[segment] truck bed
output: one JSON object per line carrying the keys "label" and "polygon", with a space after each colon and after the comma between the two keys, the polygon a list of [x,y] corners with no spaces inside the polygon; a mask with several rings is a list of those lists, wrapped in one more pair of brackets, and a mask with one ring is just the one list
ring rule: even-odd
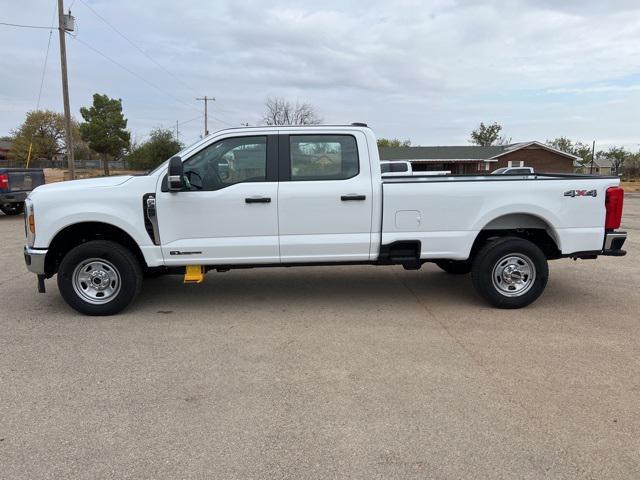
{"label": "truck bed", "polygon": [[533,228],[546,230],[564,256],[577,252],[601,250],[604,237],[605,191],[620,182],[617,177],[570,174],[488,175],[384,177],[382,181],[383,201],[381,243],[385,245],[408,239],[414,239],[421,242],[421,258],[428,259],[446,258],[463,260],[468,258],[474,241],[480,231],[488,229]]}

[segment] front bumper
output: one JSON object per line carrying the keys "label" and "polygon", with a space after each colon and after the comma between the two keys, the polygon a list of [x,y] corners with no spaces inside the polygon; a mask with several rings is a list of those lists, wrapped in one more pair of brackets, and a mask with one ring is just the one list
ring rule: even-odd
{"label": "front bumper", "polygon": [[27,246],[24,246],[24,257],[27,268],[30,272],[40,275],[45,275],[45,261],[46,255],[48,250],[44,249],[33,249]]}
{"label": "front bumper", "polygon": [[610,232],[606,232],[603,247],[602,255],[617,256],[622,256],[626,255],[626,251],[622,249],[627,237],[627,232],[612,231]]}

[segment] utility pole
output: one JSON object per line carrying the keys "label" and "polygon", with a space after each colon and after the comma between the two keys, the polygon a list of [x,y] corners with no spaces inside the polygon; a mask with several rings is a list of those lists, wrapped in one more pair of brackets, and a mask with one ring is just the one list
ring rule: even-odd
{"label": "utility pole", "polygon": [[208,128],[208,102],[211,101],[215,101],[215,97],[207,97],[206,95],[203,97],[196,98],[196,100],[203,101],[204,101],[204,134],[205,138],[209,133]]}
{"label": "utility pole", "polygon": [[592,154],[590,170],[590,174],[593,174],[594,165],[595,153],[595,140],[593,141],[592,150]]}
{"label": "utility pole", "polygon": [[67,154],[69,174],[71,180],[75,179],[75,162],[72,135],[71,114],[70,109],[67,71],[66,44],[65,40],[66,30],[63,2],[63,0],[58,0],[59,33],[62,80],[63,99],[65,120],[65,127]]}
{"label": "utility pole", "polygon": [[176,122],[176,141],[179,142],[179,123],[177,119]]}

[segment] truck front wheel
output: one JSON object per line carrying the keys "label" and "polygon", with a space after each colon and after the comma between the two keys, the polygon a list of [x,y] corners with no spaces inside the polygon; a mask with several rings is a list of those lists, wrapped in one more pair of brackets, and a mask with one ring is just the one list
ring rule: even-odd
{"label": "truck front wheel", "polygon": [[521,308],[528,305],[537,299],[543,292],[548,279],[548,269],[547,260],[540,248],[531,242],[517,237],[505,237],[493,240],[484,245],[476,254],[472,264],[472,280],[475,288],[479,294],[495,307],[509,309]]}
{"label": "truck front wheel", "polygon": [[101,240],[95,240],[80,245],[74,248],[65,255],[59,267],[57,281],[59,290],[62,296],[69,305],[80,313],[93,316],[112,315],[121,311],[129,305],[139,293],[142,283],[142,271],[139,263],[133,254],[126,248],[116,242]]}
{"label": "truck front wheel", "polygon": [[24,208],[24,203],[8,203],[4,204],[0,204],[0,210],[6,215],[18,215],[22,213]]}

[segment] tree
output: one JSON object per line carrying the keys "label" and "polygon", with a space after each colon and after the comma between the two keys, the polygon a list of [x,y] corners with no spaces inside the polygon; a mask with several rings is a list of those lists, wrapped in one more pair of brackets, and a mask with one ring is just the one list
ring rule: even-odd
{"label": "tree", "polygon": [[617,174],[621,172],[623,167],[626,160],[632,156],[629,151],[628,153],[623,147],[612,146],[606,151],[599,151],[597,154],[597,158],[606,158],[611,162],[612,166],[612,173]]}
{"label": "tree", "polygon": [[320,124],[323,120],[318,116],[314,107],[308,103],[304,103],[300,104],[297,100],[295,104],[290,101],[281,97],[269,97],[265,102],[266,111],[263,117],[263,122],[267,125],[305,125]]}
{"label": "tree", "polygon": [[[29,155],[29,148],[31,144],[31,159],[42,158],[51,159],[56,155],[66,152],[66,141],[64,116],[60,113],[49,110],[36,110],[27,112],[25,120],[19,127],[11,132],[11,139],[12,143],[11,156],[16,162],[25,164]],[[72,137],[75,143],[80,141],[77,122],[73,121],[72,126]]]}
{"label": "tree", "polygon": [[119,158],[130,144],[130,133],[126,130],[127,121],[122,112],[122,99],[112,99],[105,95],[95,93],[93,97],[93,104],[90,108],[82,107],[80,112],[85,122],[80,125],[80,132],[83,139],[88,143],[90,148],[102,155],[105,175],[109,175],[108,157]]}
{"label": "tree", "polygon": [[559,137],[552,140],[547,139],[546,143],[550,146],[564,152],[577,156],[581,158],[580,164],[584,167],[589,166],[591,162],[592,152],[592,148],[588,145],[580,141],[572,141],[566,137]]}
{"label": "tree", "polygon": [[377,138],[377,144],[378,148],[395,147],[407,147],[411,146],[411,142],[409,139],[405,140],[400,140],[396,138],[391,139],[383,138]]}
{"label": "tree", "polygon": [[634,154],[630,154],[628,158],[625,160],[623,170],[622,172],[627,179],[635,179],[640,177],[640,151]]}
{"label": "tree", "polygon": [[181,150],[184,146],[176,139],[172,129],[156,128],[150,132],[148,140],[140,145],[133,146],[130,153],[127,157],[128,164],[131,168],[143,170],[148,170],[154,168]]}
{"label": "tree", "polygon": [[482,146],[503,145],[507,144],[511,142],[511,138],[507,139],[499,135],[503,127],[496,122],[486,126],[482,121],[479,126],[470,133],[471,138],[468,143],[470,143]]}

